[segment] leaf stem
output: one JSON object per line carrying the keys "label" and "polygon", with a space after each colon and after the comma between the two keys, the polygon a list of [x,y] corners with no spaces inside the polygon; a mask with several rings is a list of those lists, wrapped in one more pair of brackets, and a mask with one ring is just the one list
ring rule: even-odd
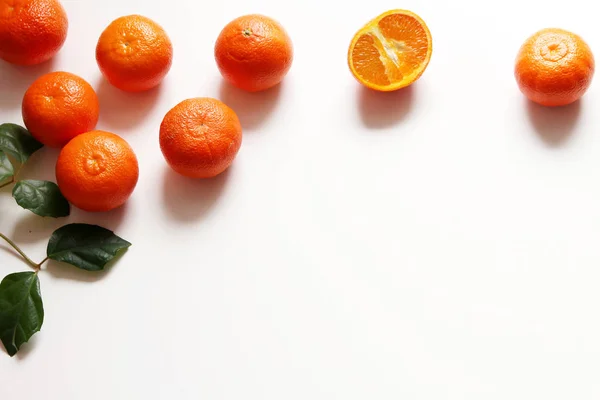
{"label": "leaf stem", "polygon": [[4,188],[4,187],[14,183],[15,181],[15,175],[13,175],[10,180],[5,183],[0,185],[0,189]]}
{"label": "leaf stem", "polygon": [[29,258],[14,242],[4,235],[5,234],[0,233],[0,238],[4,239],[10,246],[14,248],[31,267],[36,270],[39,270],[42,263],[46,261],[47,258],[45,259],[40,263],[36,263]]}

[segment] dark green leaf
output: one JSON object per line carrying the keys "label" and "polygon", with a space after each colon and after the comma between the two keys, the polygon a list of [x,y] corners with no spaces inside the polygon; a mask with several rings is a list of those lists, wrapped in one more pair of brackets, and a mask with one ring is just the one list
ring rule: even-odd
{"label": "dark green leaf", "polygon": [[70,215],[70,206],[68,202],[64,197],[55,183],[47,181],[31,180],[23,180],[17,182],[13,189],[13,196],[18,204],[22,207],[38,215],[46,217],[64,217]]}
{"label": "dark green leaf", "polygon": [[36,151],[40,149],[43,145],[34,139],[24,127],[10,123],[0,124],[0,150],[2,150],[14,158],[22,164],[26,162],[29,157]]}
{"label": "dark green leaf", "polygon": [[44,312],[38,277],[36,273],[32,272],[23,272],[7,275],[0,284],[0,338],[8,353],[11,357],[15,355],[23,344],[27,342],[33,335],[41,329],[44,317]]}
{"label": "dark green leaf", "polygon": [[127,241],[114,234],[112,231],[96,225],[74,223],[66,225],[56,230],[52,235],[48,243],[47,252],[48,258],[67,263],[88,271],[95,271],[102,270],[107,263],[116,256],[120,250],[128,248],[132,244]]}
{"label": "dark green leaf", "polygon": [[14,174],[14,169],[10,161],[5,153],[1,150],[0,151],[0,183],[13,176]]}

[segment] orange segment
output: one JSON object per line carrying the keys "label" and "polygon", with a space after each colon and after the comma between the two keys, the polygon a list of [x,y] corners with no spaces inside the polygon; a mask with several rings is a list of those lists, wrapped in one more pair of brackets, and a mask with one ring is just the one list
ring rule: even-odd
{"label": "orange segment", "polygon": [[430,60],[432,51],[432,41],[430,32],[424,21],[411,11],[401,10],[392,10],[378,16],[367,24],[356,33],[350,45],[348,53],[348,64],[355,78],[361,83],[370,88],[381,91],[392,91],[408,86],[417,80],[424,72]]}

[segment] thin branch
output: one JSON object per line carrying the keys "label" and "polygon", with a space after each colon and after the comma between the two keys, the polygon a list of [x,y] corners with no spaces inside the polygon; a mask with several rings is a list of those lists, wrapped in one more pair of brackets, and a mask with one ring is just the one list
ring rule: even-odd
{"label": "thin branch", "polygon": [[36,270],[39,270],[41,263],[39,264],[36,263],[29,258],[14,242],[4,235],[4,234],[0,233],[0,238],[4,239],[10,246],[14,248],[31,267]]}
{"label": "thin branch", "polygon": [[44,258],[41,262],[37,264],[37,268],[40,269],[43,264],[50,259],[49,258],[48,256]]}
{"label": "thin branch", "polygon": [[1,189],[9,185],[14,183],[15,182],[15,178],[13,175],[10,180],[5,183],[0,185],[0,189]]}

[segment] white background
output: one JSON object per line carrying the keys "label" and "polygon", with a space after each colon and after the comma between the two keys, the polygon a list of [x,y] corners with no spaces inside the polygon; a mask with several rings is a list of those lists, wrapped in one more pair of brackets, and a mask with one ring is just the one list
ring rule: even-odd
{"label": "white background", "polygon": [[[68,399],[351,400],[379,399],[442,400],[598,399],[600,395],[600,113],[600,83],[597,79],[581,103],[562,109],[545,109],[526,103],[513,78],[513,62],[520,44],[537,29],[554,26],[576,31],[600,55],[600,25],[587,0],[486,2],[481,0],[419,1],[196,1],[105,0],[64,2],[70,21],[68,41],[53,62],[29,69],[0,63],[0,121],[22,123],[20,105],[23,92],[35,78],[50,70],[67,70],[86,78],[97,90],[102,105],[98,128],[118,133],[133,145],[140,162],[140,182],[126,207],[101,215],[74,210],[69,219],[42,219],[17,207],[7,187],[0,192],[0,231],[15,239],[35,261],[43,258],[49,233],[66,222],[101,223],[134,244],[107,272],[94,275],[51,262],[40,275],[46,318],[43,327],[14,359],[0,351],[0,399]],[[168,170],[158,147],[158,128],[164,114],[179,101],[196,95],[221,98],[239,114],[244,130],[244,142],[231,170],[212,181],[182,179]],[[361,88],[346,68],[347,47],[355,31],[377,14],[399,6],[417,12],[431,28],[434,46],[431,64],[413,87],[393,94],[378,94]],[[295,45],[295,61],[283,85],[264,94],[245,94],[223,83],[213,59],[213,44],[223,25],[237,16],[255,12],[270,15],[285,25]],[[174,43],[174,64],[161,88],[137,95],[121,93],[102,80],[93,53],[102,29],[115,18],[133,12],[153,18],[165,28]],[[57,151],[44,149],[31,159],[21,178],[53,179]],[[17,258],[0,247],[0,276],[29,268]]]}

